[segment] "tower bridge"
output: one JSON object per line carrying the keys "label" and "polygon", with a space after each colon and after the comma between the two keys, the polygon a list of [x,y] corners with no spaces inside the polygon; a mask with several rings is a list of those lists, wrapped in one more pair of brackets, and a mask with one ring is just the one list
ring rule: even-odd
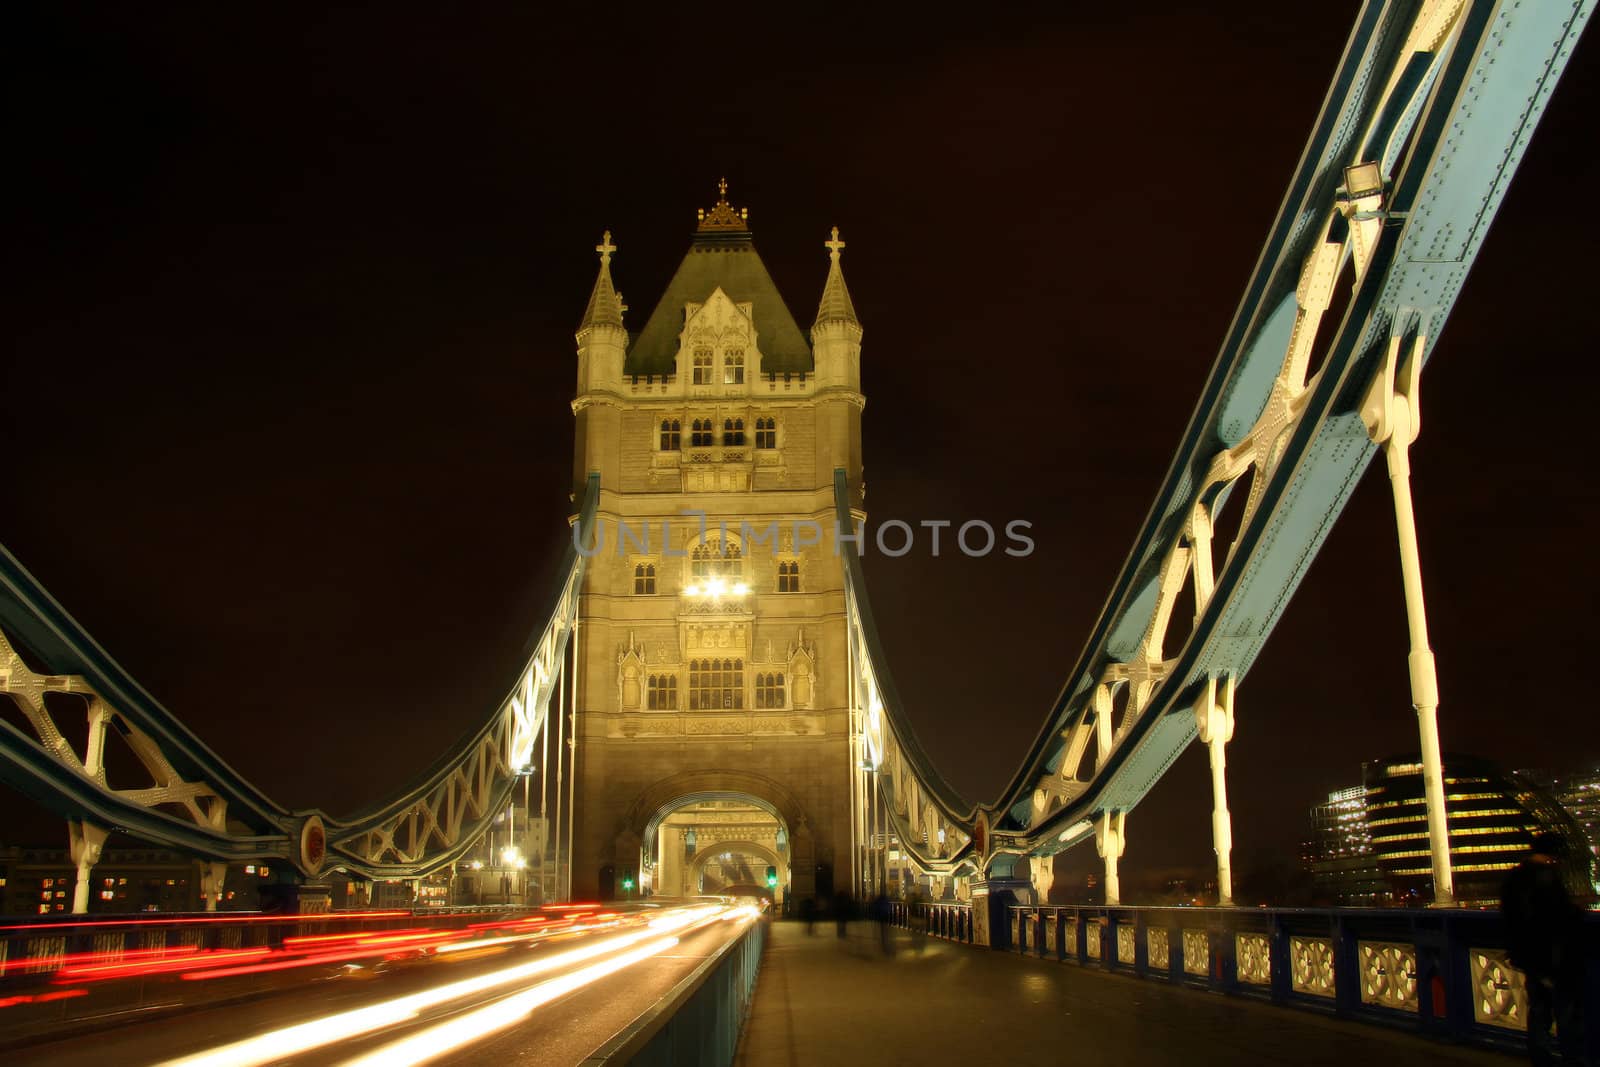
{"label": "tower bridge", "polygon": [[[1367,466],[1382,452],[1392,487],[1436,906],[1454,903],[1434,679],[1407,454],[1421,427],[1423,371],[1592,3],[1374,2],[1365,4],[1181,443],[1099,615],[1007,788],[987,804],[959,795],[922,750],[883,656],[856,536],[868,514],[861,451],[863,329],[846,282],[841,232],[822,242],[815,315],[803,329],[757,253],[750,216],[721,185],[664,292],[636,329],[612,275],[625,251],[605,232],[592,291],[576,331],[572,543],[525,663],[476,731],[397,796],[352,816],[285,808],[255,788],[120,667],[13,556],[0,554],[0,686],[19,712],[0,724],[0,779],[67,820],[75,873],[71,906],[42,918],[69,925],[88,909],[101,849],[113,829],[203,860],[205,908],[217,909],[227,865],[251,860],[293,872],[279,894],[289,912],[326,909],[319,882],[335,869],[361,879],[418,879],[468,861],[510,806],[542,828],[527,856],[531,903],[691,896],[771,874],[777,903],[916,888],[937,902],[937,932],[976,944],[1045,947],[1060,957],[1181,974],[1195,951],[1244,984],[1289,962],[1273,931],[1238,930],[1225,952],[1175,921],[1045,914],[1057,854],[1091,846],[1103,865],[1107,907],[1119,905],[1118,859],[1139,828],[1137,805],[1182,752],[1197,741],[1209,751],[1211,827],[1221,905],[1231,904],[1231,827],[1226,748],[1248,706],[1246,675]],[[1337,939],[1299,931],[1308,975],[1326,963],[1328,988],[1349,981]],[[147,778],[132,785],[107,772],[115,748]],[[1442,1009],[1448,981],[1422,998]]]}

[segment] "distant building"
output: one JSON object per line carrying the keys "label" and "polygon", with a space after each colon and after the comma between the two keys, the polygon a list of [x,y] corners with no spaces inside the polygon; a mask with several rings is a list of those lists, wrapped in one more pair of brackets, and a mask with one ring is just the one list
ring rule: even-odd
{"label": "distant building", "polygon": [[[1593,896],[1589,873],[1591,855],[1583,829],[1549,792],[1522,775],[1503,771],[1487,760],[1452,754],[1444,756],[1446,813],[1457,903],[1468,907],[1497,905],[1505,875],[1527,856],[1534,835],[1543,832],[1559,832],[1572,846],[1566,875],[1569,891],[1585,901]],[[1421,763],[1415,753],[1363,764],[1366,823],[1373,857],[1400,904],[1425,903],[1433,898],[1431,858]]]}
{"label": "distant building", "polygon": [[[90,913],[161,912],[190,912],[202,910],[200,862],[166,849],[106,849],[92,873],[88,906]],[[0,850],[0,899],[6,916],[64,914],[72,912],[77,873],[67,849],[13,847]]]}
{"label": "distant building", "polygon": [[[1600,766],[1592,766],[1584,770],[1570,773],[1557,773],[1540,770],[1525,770],[1516,772],[1549,792],[1584,831],[1586,845],[1591,857],[1600,858]],[[1591,888],[1600,892],[1600,864],[1591,859]]]}
{"label": "distant building", "polygon": [[1368,822],[1366,787],[1357,785],[1330,793],[1326,801],[1312,806],[1310,813],[1313,837],[1306,845],[1303,857],[1304,865],[1311,875],[1314,899],[1340,906],[1382,906],[1392,902],[1392,892],[1373,852]]}

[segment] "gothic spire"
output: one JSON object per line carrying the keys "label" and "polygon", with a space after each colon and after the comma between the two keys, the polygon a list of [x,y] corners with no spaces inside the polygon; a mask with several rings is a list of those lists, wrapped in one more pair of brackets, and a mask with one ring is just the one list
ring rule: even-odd
{"label": "gothic spire", "polygon": [[612,281],[609,265],[612,253],[616,251],[609,231],[605,231],[602,241],[595,249],[600,255],[599,273],[578,332],[582,334],[597,326],[623,327],[622,314],[625,309]]}
{"label": "gothic spire", "polygon": [[830,251],[830,267],[813,330],[828,322],[843,322],[861,329],[842,273],[841,262],[841,252],[845,245],[839,238],[839,227],[833,227],[831,239],[824,244]]}

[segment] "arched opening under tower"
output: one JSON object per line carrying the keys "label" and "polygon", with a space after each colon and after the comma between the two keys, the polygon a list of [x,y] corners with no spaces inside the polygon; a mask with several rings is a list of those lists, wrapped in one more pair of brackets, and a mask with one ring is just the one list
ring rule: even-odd
{"label": "arched opening under tower", "polygon": [[772,803],[744,792],[697,792],[679,797],[658,808],[647,824],[641,842],[640,891],[654,896],[677,897],[750,891],[769,895],[779,909],[790,891],[790,827]]}

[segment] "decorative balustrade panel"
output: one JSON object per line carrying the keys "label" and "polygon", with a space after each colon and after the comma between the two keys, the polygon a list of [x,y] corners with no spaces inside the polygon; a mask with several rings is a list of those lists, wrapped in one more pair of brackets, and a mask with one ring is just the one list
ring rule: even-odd
{"label": "decorative balustrade panel", "polygon": [[1239,982],[1254,985],[1269,985],[1271,981],[1270,941],[1266,935],[1248,933],[1238,933],[1235,940],[1237,978]]}
{"label": "decorative balustrade panel", "polygon": [[1182,933],[1183,957],[1184,970],[1186,974],[1201,977],[1210,976],[1209,937],[1205,929],[1184,929]]}
{"label": "decorative balustrade panel", "polygon": [[1151,927],[1146,930],[1147,940],[1147,960],[1149,968],[1153,971],[1164,972],[1170,969],[1170,944],[1169,931],[1164,928]]}
{"label": "decorative balustrade panel", "polygon": [[1418,1012],[1416,949],[1411,945],[1391,942],[1361,941],[1357,947],[1361,978],[1361,1003],[1408,1012]]}
{"label": "decorative balustrade panel", "polygon": [[1496,949],[1472,949],[1469,954],[1474,1020],[1481,1024],[1524,1032],[1527,1027],[1527,1001],[1525,974],[1509,963],[1505,951]]}
{"label": "decorative balustrade panel", "polygon": [[1116,928],[1117,960],[1120,964],[1133,965],[1136,961],[1136,931],[1131,924],[1119,923]]}
{"label": "decorative balustrade panel", "polygon": [[1335,997],[1335,978],[1332,939],[1303,937],[1290,938],[1291,988],[1296,992],[1331,999]]}

